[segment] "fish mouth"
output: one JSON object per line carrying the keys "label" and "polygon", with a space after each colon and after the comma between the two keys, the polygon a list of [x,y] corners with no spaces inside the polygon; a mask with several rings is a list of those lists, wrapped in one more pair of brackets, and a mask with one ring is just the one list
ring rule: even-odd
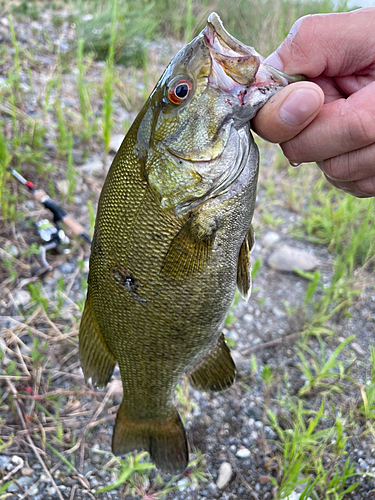
{"label": "fish mouth", "polygon": [[206,25],[202,32],[206,44],[210,52],[212,63],[209,79],[209,84],[218,88],[223,91],[231,94],[238,99],[240,105],[250,104],[256,110],[269,99],[269,97],[283,87],[295,81],[303,79],[303,77],[286,75],[267,64],[263,62],[263,57],[252,47],[243,44],[226,31],[218,14],[212,13],[209,17]]}

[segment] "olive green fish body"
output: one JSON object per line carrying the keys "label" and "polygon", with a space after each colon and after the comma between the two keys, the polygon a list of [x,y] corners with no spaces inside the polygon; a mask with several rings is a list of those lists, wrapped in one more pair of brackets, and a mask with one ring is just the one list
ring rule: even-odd
{"label": "olive green fish body", "polygon": [[112,445],[114,453],[120,454],[137,449],[147,449],[157,466],[168,472],[182,471],[187,465],[188,449],[184,430],[174,404],[174,391],[180,377],[186,372],[193,387],[202,390],[221,390],[229,387],[235,379],[235,367],[221,332],[237,286],[246,298],[250,292],[250,250],[253,244],[251,221],[254,209],[258,167],[258,152],[250,132],[250,120],[267,97],[286,84],[279,76],[272,74],[271,81],[267,81],[258,55],[226,33],[217,16],[212,15],[202,33],[178,54],[167,69],[128,133],[110,169],[100,198],[90,261],[89,289],[80,329],[80,353],[85,377],[102,387],[109,381],[115,365],[119,365],[123,385],[124,397],[116,420]]}

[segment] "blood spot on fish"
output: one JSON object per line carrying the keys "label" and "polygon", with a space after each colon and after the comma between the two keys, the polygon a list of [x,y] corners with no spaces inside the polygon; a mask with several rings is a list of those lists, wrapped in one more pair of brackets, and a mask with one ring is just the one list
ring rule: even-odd
{"label": "blood spot on fish", "polygon": [[115,279],[120,285],[122,287],[126,290],[130,292],[130,293],[134,299],[141,303],[147,302],[147,300],[140,297],[138,293],[138,286],[137,281],[124,267],[119,265],[115,265],[112,269],[112,274]]}

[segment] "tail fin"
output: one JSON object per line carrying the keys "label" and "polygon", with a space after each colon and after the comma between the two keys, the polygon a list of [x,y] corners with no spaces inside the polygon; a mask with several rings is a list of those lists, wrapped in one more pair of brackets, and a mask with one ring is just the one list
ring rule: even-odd
{"label": "tail fin", "polygon": [[185,431],[179,415],[176,409],[174,409],[174,414],[170,419],[162,421],[152,420],[139,420],[129,419],[126,415],[122,404],[118,412],[114,428],[112,442],[112,450],[114,454],[121,455],[137,449],[139,450],[144,449],[148,451],[152,460],[158,468],[165,472],[174,474],[183,472],[186,468],[188,464],[188,446]]}

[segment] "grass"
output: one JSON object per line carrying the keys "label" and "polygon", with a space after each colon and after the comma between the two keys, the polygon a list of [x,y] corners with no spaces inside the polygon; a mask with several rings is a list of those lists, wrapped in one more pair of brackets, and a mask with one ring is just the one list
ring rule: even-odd
{"label": "grass", "polygon": [[[4,61],[0,91],[2,121],[0,134],[1,274],[1,305],[10,317],[1,339],[0,453],[29,452],[33,445],[43,453],[31,458],[49,471],[61,471],[52,481],[72,480],[82,494],[105,499],[111,489],[146,500],[175,498],[178,478],[159,475],[145,453],[133,453],[121,460],[93,446],[101,439],[104,451],[110,448],[108,433],[114,421],[121,394],[112,384],[103,392],[95,392],[85,385],[79,370],[77,335],[87,284],[86,253],[75,239],[68,260],[77,264],[73,273],[41,282],[30,272],[38,266],[39,243],[30,220],[46,214],[27,192],[12,180],[6,167],[13,166],[72,212],[92,233],[98,196],[104,178],[82,173],[75,160],[76,152],[83,152],[82,161],[94,154],[108,156],[111,134],[129,129],[132,113],[138,111],[169,56],[153,56],[150,42],[159,36],[188,40],[200,30],[209,11],[217,10],[230,32],[266,55],[278,45],[295,19],[307,13],[346,10],[346,3],[255,0],[236,0],[229,15],[225,0],[176,2],[156,0],[149,2],[121,2],[95,0],[74,4],[59,2],[17,2],[9,7],[9,40],[0,54]],[[375,432],[375,352],[372,346],[368,360],[357,360],[353,354],[354,336],[338,341],[338,325],[346,325],[350,318],[350,306],[359,304],[374,269],[375,246],[374,207],[372,200],[356,200],[328,186],[312,165],[290,170],[280,153],[275,153],[275,167],[261,170],[259,224],[281,232],[291,226],[279,207],[286,207],[297,215],[290,235],[329,250],[333,260],[332,272],[299,273],[303,291],[294,305],[284,304],[291,332],[298,335],[298,343],[291,348],[298,358],[292,366],[273,367],[256,354],[250,355],[250,379],[263,395],[263,426],[273,426],[275,439],[260,438],[264,453],[269,450],[265,479],[274,498],[282,500],[299,487],[300,500],[350,499],[359,482],[371,480],[356,472],[357,464],[347,451],[355,438],[373,448]],[[47,70],[30,55],[21,38],[18,23],[27,18],[38,19],[48,8],[54,9],[52,20],[55,30],[61,30],[65,22],[76,24],[76,36],[67,53],[62,53],[46,35],[46,53],[53,62]],[[196,454],[185,477],[187,484],[199,491],[205,489],[213,462],[194,449]],[[189,424],[198,409],[185,379],[176,388],[176,398],[183,420]],[[87,460],[105,474],[104,487],[91,487]],[[253,260],[253,279],[267,272],[260,258]],[[225,324],[229,328],[235,328],[237,297]],[[48,255],[57,276],[64,256]],[[56,187],[61,180],[67,181],[67,199],[61,197]],[[265,300],[254,289],[254,302],[267,312]],[[15,305],[21,290],[30,297],[24,305]],[[6,496],[11,480],[0,485],[0,499]],[[360,380],[356,370],[361,363],[369,375]],[[35,119],[24,103],[35,102]],[[58,13],[61,9],[69,10],[66,19]],[[22,444],[27,433],[32,443]],[[225,492],[237,487],[233,481]],[[241,349],[230,339],[231,348]],[[14,245],[20,253],[12,255]],[[272,147],[262,144],[263,151]],[[296,379],[301,383],[293,388]]]}

